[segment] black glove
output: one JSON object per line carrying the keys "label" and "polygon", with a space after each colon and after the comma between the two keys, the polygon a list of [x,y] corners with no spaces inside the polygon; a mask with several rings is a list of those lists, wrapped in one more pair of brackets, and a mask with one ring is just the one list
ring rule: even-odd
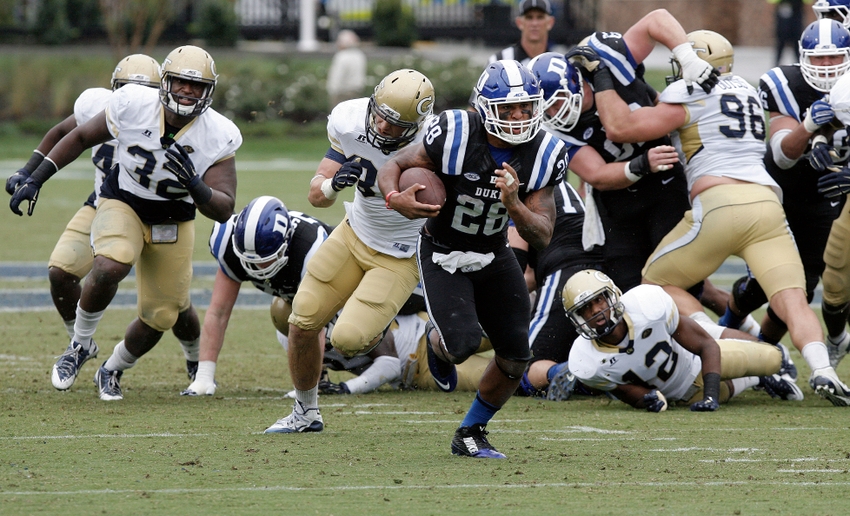
{"label": "black glove", "polygon": [[19,186],[20,187],[30,176],[30,172],[23,168],[21,168],[9,177],[6,182],[5,189],[9,195],[13,195]]}
{"label": "black glove", "polygon": [[710,411],[715,411],[719,409],[719,402],[715,398],[710,396],[706,396],[703,400],[693,403],[690,407],[691,411],[703,412]]}
{"label": "black glove", "polygon": [[25,200],[29,202],[29,206],[27,212],[27,216],[32,216],[42,184],[29,176],[22,185],[18,186],[12,195],[10,202],[10,208],[12,212],[20,216],[24,216],[22,212],[19,208],[20,204]]}
{"label": "black glove", "polygon": [[821,176],[818,181],[818,191],[828,198],[834,198],[844,194],[850,191],[850,169],[846,166],[839,171],[834,172]]}
{"label": "black glove", "polygon": [[331,185],[333,190],[338,192],[348,187],[355,185],[359,179],[363,171],[363,167],[360,163],[360,158],[356,158],[355,160],[344,163],[333,177]]}
{"label": "black glove", "polygon": [[667,408],[667,402],[665,397],[656,388],[644,395],[643,400],[646,410],[652,412],[661,412]]}
{"label": "black glove", "polygon": [[594,92],[598,92],[607,90],[614,89],[613,77],[607,65],[597,53],[590,46],[579,46],[573,48],[565,54],[565,58],[581,69],[582,75],[593,87]]}
{"label": "black glove", "polygon": [[45,156],[39,150],[34,150],[30,158],[26,164],[7,179],[6,184],[6,190],[9,195],[13,195],[16,189],[23,184],[40,165],[44,160]]}
{"label": "black glove", "polygon": [[814,143],[808,158],[811,166],[816,170],[822,173],[834,165],[832,153],[832,147],[828,144],[822,141],[818,141]]}
{"label": "black glove", "polygon": [[200,176],[196,173],[195,168],[190,156],[180,144],[175,142],[172,147],[166,151],[166,162],[162,167],[173,174],[181,185],[188,190],[193,199],[198,204],[206,204],[212,198],[212,189],[204,183]]}
{"label": "black glove", "polygon": [[169,148],[166,152],[166,162],[162,167],[174,175],[179,183],[184,187],[188,189],[190,184],[194,181],[200,180],[200,177],[196,174],[194,165],[189,155],[181,145],[175,142],[173,148]]}

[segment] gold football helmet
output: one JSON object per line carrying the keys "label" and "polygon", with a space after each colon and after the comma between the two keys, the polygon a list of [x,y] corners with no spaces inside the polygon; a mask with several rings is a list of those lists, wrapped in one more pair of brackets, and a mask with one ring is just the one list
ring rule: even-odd
{"label": "gold football helmet", "polygon": [[[212,57],[204,50],[195,46],[188,45],[176,48],[167,56],[162,66],[162,77],[160,85],[160,98],[163,105],[169,110],[181,116],[199,116],[210,106],[218,75]],[[202,83],[205,87],[201,97],[191,97],[172,92],[172,81],[175,77],[183,80]],[[180,103],[180,99],[187,99],[193,102],[185,105]]]}
{"label": "gold football helmet", "polygon": [[[610,333],[623,318],[624,308],[620,299],[621,291],[607,275],[597,270],[587,269],[577,273],[568,279],[562,291],[562,300],[569,319],[581,335],[589,339],[597,339]],[[592,315],[589,320],[580,315],[583,309],[600,296],[603,296],[609,307]],[[590,321],[597,320],[603,316],[607,322],[600,328],[596,328],[590,325]]]}
{"label": "gold football helmet", "polygon": [[[727,75],[732,73],[734,58],[734,49],[728,39],[716,32],[708,30],[696,30],[687,35],[689,41],[698,57],[704,60],[719,70],[720,75]],[[667,78],[668,84],[682,78],[682,72],[680,64],[675,58],[671,58],[671,63],[673,70],[673,76]]]}
{"label": "gold football helmet", "polygon": [[[370,97],[366,120],[367,142],[386,153],[395,151],[412,141],[428,115],[432,114],[435,97],[434,89],[429,79],[421,73],[412,69],[401,69],[391,73],[381,80]],[[398,136],[390,136],[383,134],[378,130],[376,117],[378,116],[395,126],[402,128],[403,132]]]}
{"label": "gold football helmet", "polygon": [[111,87],[113,91],[128,83],[134,83],[153,88],[158,88],[161,81],[161,73],[159,63],[151,57],[143,54],[134,54],[126,57],[120,61],[114,70],[111,81]]}

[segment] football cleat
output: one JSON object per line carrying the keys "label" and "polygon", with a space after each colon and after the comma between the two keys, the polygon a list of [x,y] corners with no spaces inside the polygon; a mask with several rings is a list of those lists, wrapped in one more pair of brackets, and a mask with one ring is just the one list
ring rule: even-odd
{"label": "football cleat", "polygon": [[507,456],[496,450],[489,442],[486,437],[488,433],[485,429],[485,425],[478,424],[467,427],[459,427],[456,431],[451,443],[451,450],[454,455],[478,458],[486,458],[503,459]]}
{"label": "football cleat", "polygon": [[782,360],[780,370],[778,374],[795,382],[798,375],[797,369],[790,356],[789,350],[786,346],[780,343],[774,344],[782,352]]}
{"label": "football cleat", "polygon": [[89,350],[82,349],[82,345],[72,340],[63,354],[59,356],[53,367],[51,377],[52,383],[55,388],[59,390],[67,390],[73,385],[78,375],[83,364],[89,360],[96,357],[99,351],[98,346],[92,340]]}
{"label": "football cleat", "polygon": [[840,362],[850,350],[850,333],[845,332],[843,337],[840,341],[836,343],[829,337],[827,337],[826,347],[827,347],[831,367],[836,368]]}
{"label": "football cleat", "polygon": [[[429,320],[425,327],[425,336],[426,340],[425,345],[427,353],[429,370],[438,389],[444,392],[451,392],[455,390],[457,386],[458,380],[457,370],[455,365],[440,359],[436,355],[431,346],[430,339],[430,333],[435,327]],[[445,372],[446,368],[449,372]]]}
{"label": "football cleat", "polygon": [[105,401],[122,400],[123,396],[119,382],[124,371],[111,371],[106,369],[105,362],[97,371],[94,378],[94,382],[98,389],[100,399]]}
{"label": "football cleat", "polygon": [[264,431],[264,433],[292,433],[321,432],[323,429],[323,420],[318,408],[319,407],[306,409],[301,402],[296,400],[293,407],[292,413],[288,416],[280,419]]}
{"label": "football cleat", "polygon": [[833,368],[829,367],[820,369],[813,371],[809,381],[810,385],[817,394],[829,401],[835,406],[850,406],[850,389],[842,382],[838,378]]}
{"label": "football cleat", "polygon": [[759,379],[759,384],[753,389],[758,390],[763,390],[773,398],[778,398],[785,400],[801,401],[805,398],[801,389],[789,378],[775,373],[774,375],[761,377]]}
{"label": "football cleat", "polygon": [[546,399],[553,401],[567,401],[571,396],[576,387],[577,378],[570,371],[568,367],[563,367],[552,379],[547,390]]}
{"label": "football cleat", "polygon": [[194,382],[198,369],[198,365],[199,365],[198,361],[194,361],[186,360],[186,367],[187,375],[190,380]]}
{"label": "football cleat", "polygon": [[344,382],[338,384],[331,382],[327,369],[323,369],[320,378],[318,385],[318,390],[320,394],[326,394],[330,395],[335,394],[350,394],[350,391]]}

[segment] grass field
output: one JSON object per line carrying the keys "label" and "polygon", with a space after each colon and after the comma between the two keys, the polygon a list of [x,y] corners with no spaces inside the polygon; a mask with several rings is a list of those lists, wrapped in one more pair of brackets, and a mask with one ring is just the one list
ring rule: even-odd
{"label": "grass field", "polygon": [[[0,314],[0,394],[3,423],[0,435],[0,514],[166,513],[253,514],[272,511],[293,514],[613,514],[846,514],[850,487],[847,413],[810,394],[803,402],[778,402],[759,392],[746,392],[716,413],[692,413],[680,407],[656,415],[601,398],[580,398],[560,403],[515,397],[489,426],[491,441],[510,457],[504,461],[478,461],[450,456],[449,440],[474,394],[384,391],[362,396],[322,396],[320,402],[327,427],[321,434],[263,435],[261,430],[290,411],[292,401],[282,398],[290,386],[284,354],[275,340],[265,311],[236,310],[218,368],[219,389],[214,397],[184,398],[177,393],[188,385],[178,344],[170,334],[123,377],[124,401],[101,402],[91,381],[96,367],[87,363],[75,386],[65,393],[52,389],[48,371],[66,339],[54,313]],[[125,310],[109,310],[97,335],[102,348],[96,364],[107,357],[133,312]],[[809,374],[799,359],[801,379]]]}

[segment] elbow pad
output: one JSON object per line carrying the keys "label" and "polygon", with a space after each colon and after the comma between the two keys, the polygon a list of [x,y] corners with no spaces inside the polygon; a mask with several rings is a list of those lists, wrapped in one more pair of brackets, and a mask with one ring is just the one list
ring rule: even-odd
{"label": "elbow pad", "polygon": [[786,129],[787,130],[782,130],[773,135],[770,139],[770,146],[773,158],[774,161],[779,168],[786,170],[792,167],[797,163],[798,159],[792,159],[785,156],[781,148],[781,144],[784,139],[791,131]]}

